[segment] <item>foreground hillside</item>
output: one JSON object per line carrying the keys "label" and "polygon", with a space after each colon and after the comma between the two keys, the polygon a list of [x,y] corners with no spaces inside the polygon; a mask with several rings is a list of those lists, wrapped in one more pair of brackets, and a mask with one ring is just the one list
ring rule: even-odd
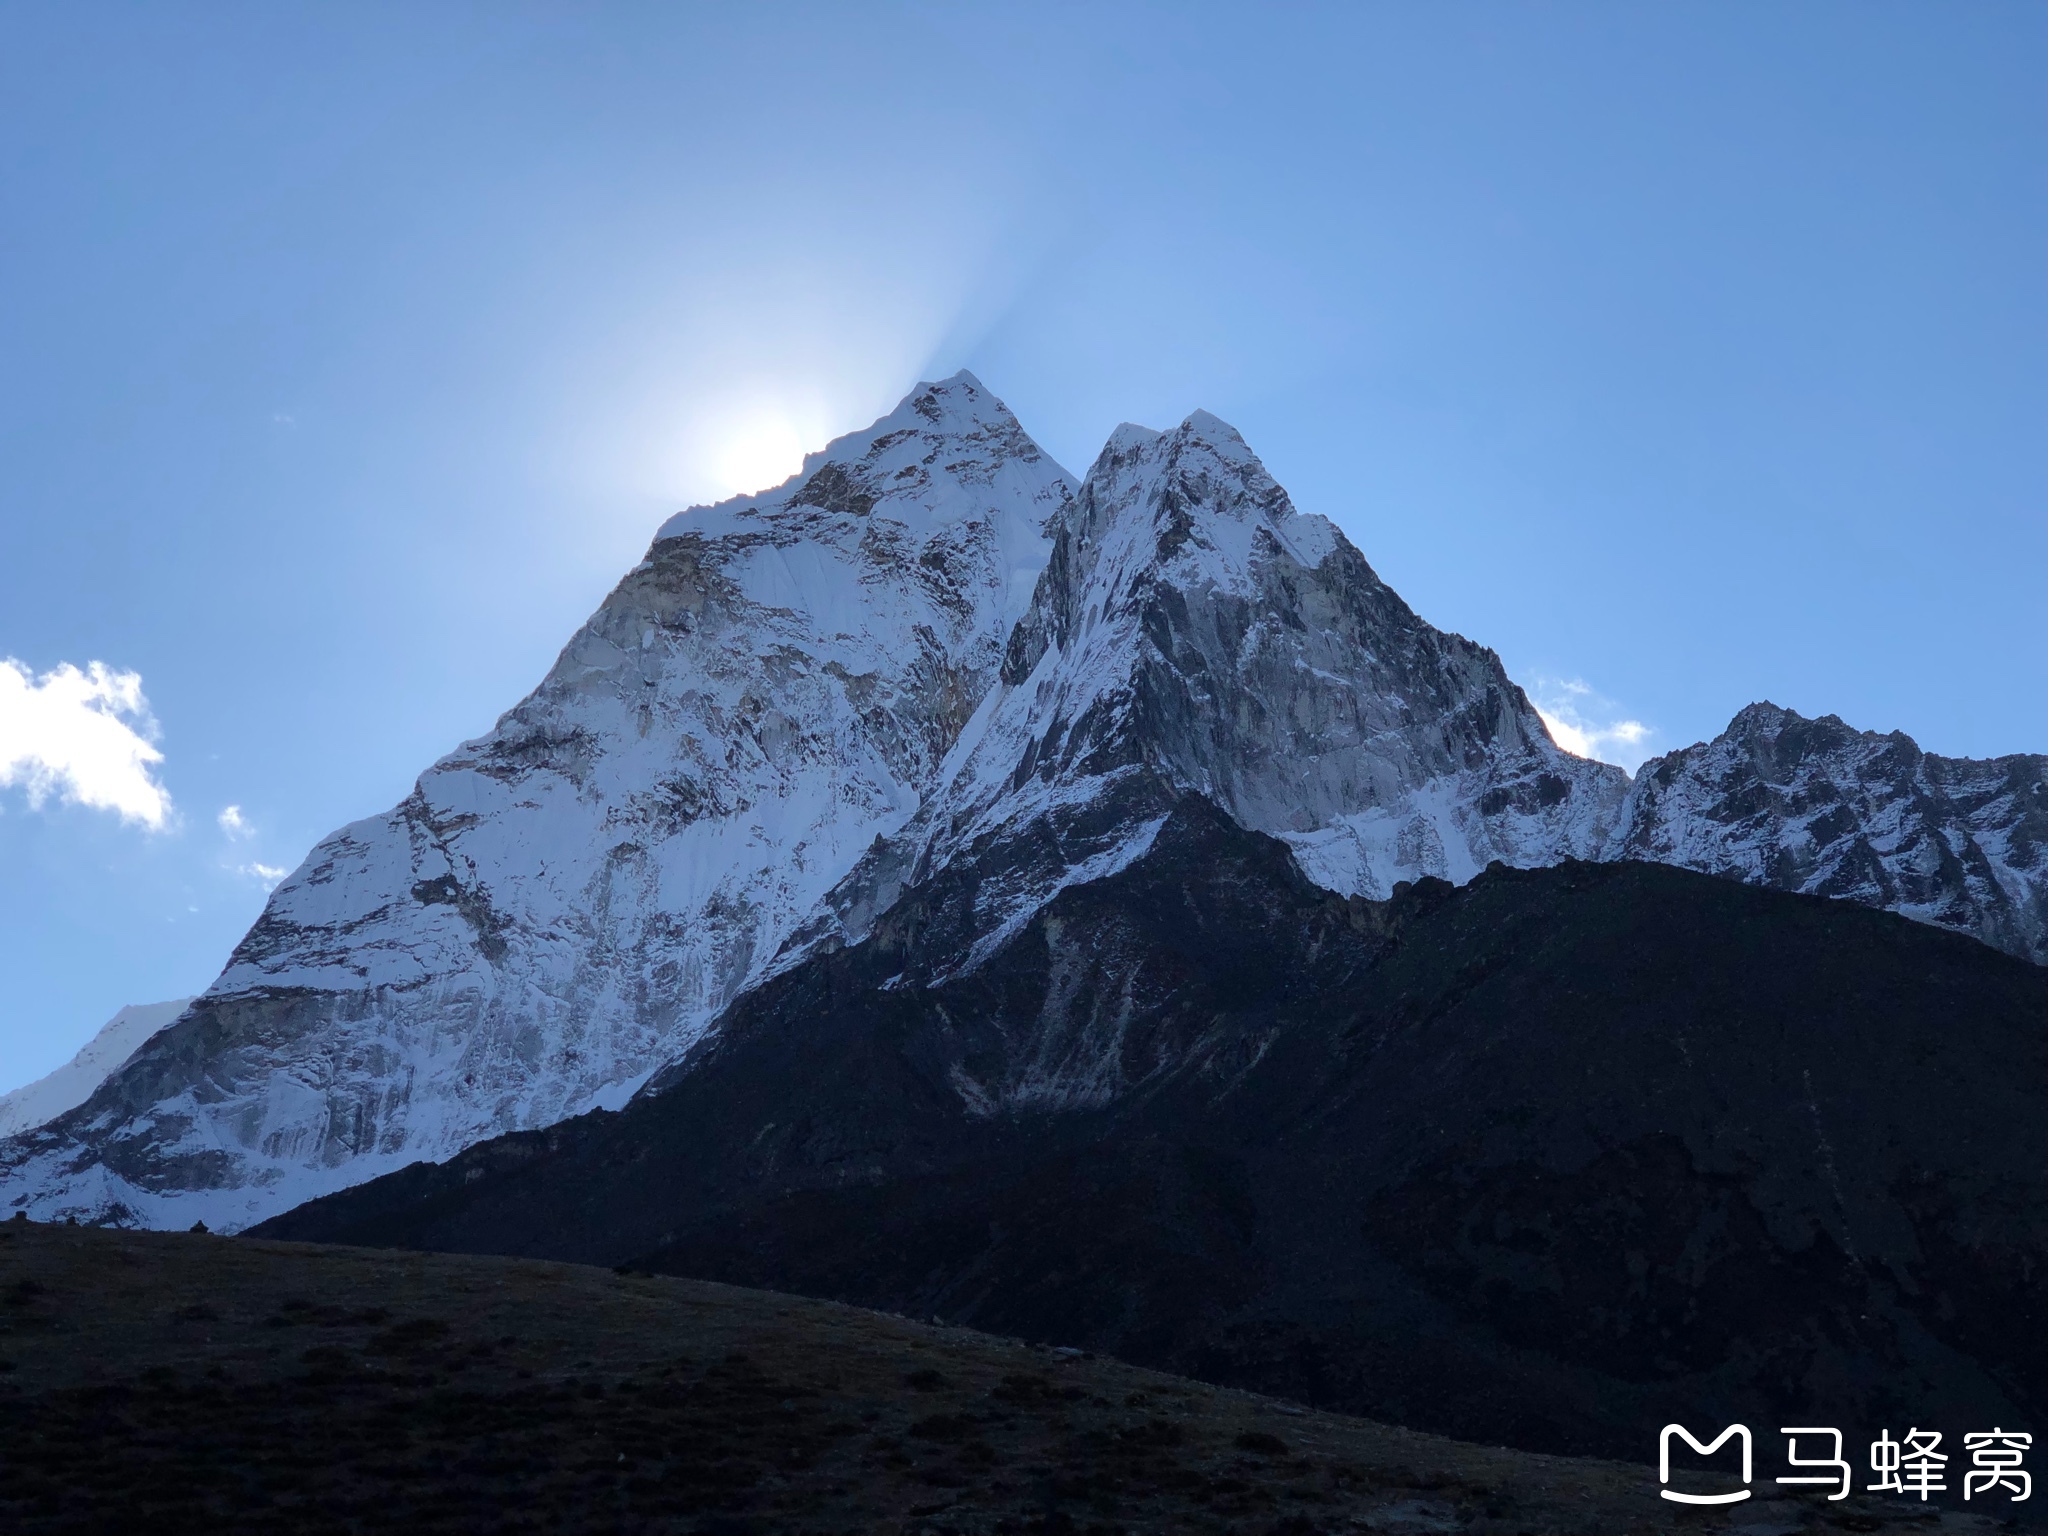
{"label": "foreground hillside", "polygon": [[1685,1511],[1657,1500],[1650,1468],[1472,1446],[962,1330],[766,1292],[530,1260],[396,1253],[189,1234],[132,1233],[15,1222],[0,1225],[0,1525],[9,1532],[673,1531],[678,1532],[1318,1531],[1498,1532],[1991,1530],[1989,1519],[1857,1497],[1840,1505],[1763,1496],[1729,1511]]}

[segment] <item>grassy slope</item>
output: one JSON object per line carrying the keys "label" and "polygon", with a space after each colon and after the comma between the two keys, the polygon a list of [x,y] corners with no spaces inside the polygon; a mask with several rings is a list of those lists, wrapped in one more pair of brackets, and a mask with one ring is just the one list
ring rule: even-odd
{"label": "grassy slope", "polygon": [[772,1293],[542,1261],[393,1252],[180,1234],[132,1233],[9,1222],[0,1228],[0,1522],[6,1532],[673,1531],[679,1532],[1426,1531],[1874,1530],[1899,1520],[1918,1530],[1991,1528],[1951,1508],[1936,1526],[1916,1507],[1856,1498],[1841,1506],[1761,1496],[1729,1511],[1684,1512],[1657,1500],[1648,1468],[1468,1445],[962,1330]]}

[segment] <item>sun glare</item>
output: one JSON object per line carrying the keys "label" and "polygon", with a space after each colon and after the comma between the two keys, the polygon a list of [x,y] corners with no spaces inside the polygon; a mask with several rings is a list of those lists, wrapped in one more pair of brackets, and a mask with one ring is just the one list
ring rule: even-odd
{"label": "sun glare", "polygon": [[807,446],[796,426],[784,416],[763,416],[739,422],[722,434],[713,460],[716,474],[730,492],[737,494],[751,493],[782,483],[799,469]]}

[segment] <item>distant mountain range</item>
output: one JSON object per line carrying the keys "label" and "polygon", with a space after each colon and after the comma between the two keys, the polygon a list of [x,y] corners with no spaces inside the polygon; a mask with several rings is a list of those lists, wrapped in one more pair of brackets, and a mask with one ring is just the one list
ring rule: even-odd
{"label": "distant mountain range", "polygon": [[[875,988],[941,990],[998,962],[1069,893],[1109,887],[1193,817],[1261,840],[1307,890],[1383,903],[1417,880],[1470,885],[1495,863],[1526,871],[1641,859],[1898,912],[2038,964],[2048,959],[2048,764],[2040,755],[1965,762],[1758,703],[1714,740],[1623,771],[1562,752],[1492,651],[1420,620],[1326,519],[1298,513],[1234,430],[1201,412],[1168,433],[1121,427],[1082,482],[1061,471],[978,381],[965,374],[920,387],[871,429],[833,442],[784,487],[672,518],[528,699],[425,773],[405,802],[329,836],[278,889],[213,986],[73,1109],[0,1143],[0,1200],[40,1218],[233,1230],[419,1161],[678,1088],[763,990],[923,915],[900,972]],[[1016,1045],[1012,1076],[949,1078],[960,1115],[1102,1113],[1131,1087],[1096,1056],[1083,1071],[1052,1037]],[[1126,986],[1099,967],[1087,987]]]}

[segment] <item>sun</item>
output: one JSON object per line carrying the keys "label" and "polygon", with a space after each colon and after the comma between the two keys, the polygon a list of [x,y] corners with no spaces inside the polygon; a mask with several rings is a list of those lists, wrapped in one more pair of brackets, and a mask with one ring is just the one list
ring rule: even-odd
{"label": "sun", "polygon": [[800,469],[805,450],[804,438],[794,423],[782,415],[764,414],[739,421],[721,432],[713,456],[713,471],[728,490],[736,494],[751,493],[780,484]]}

